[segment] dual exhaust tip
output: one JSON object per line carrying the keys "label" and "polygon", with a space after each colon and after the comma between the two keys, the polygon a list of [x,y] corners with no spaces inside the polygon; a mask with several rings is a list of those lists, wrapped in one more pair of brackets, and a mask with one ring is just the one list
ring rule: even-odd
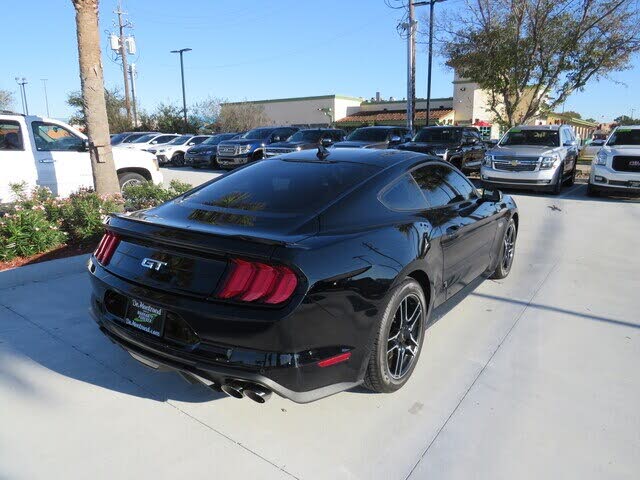
{"label": "dual exhaust tip", "polygon": [[257,403],[264,404],[271,398],[271,391],[257,384],[254,384],[237,381],[232,380],[222,385],[221,390],[226,394],[231,397],[239,399],[246,397]]}

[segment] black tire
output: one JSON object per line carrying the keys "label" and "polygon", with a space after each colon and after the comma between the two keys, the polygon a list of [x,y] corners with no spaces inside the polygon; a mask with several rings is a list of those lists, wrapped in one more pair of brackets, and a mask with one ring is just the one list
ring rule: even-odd
{"label": "black tire", "polygon": [[251,160],[253,162],[261,160],[264,158],[264,152],[261,150],[256,152],[252,155]]}
{"label": "black tire", "polygon": [[463,164],[462,158],[458,158],[452,158],[450,161],[451,164],[457,168],[462,171],[462,162]]}
{"label": "black tire", "polygon": [[[417,363],[424,342],[425,328],[427,323],[428,307],[423,291],[418,282],[411,278],[407,278],[390,293],[387,305],[382,315],[371,351],[371,355],[364,380],[364,385],[367,389],[380,393],[389,393],[400,389],[409,379]],[[415,320],[406,317],[415,316]]]}
{"label": "black tire", "polygon": [[185,164],[184,154],[179,152],[175,154],[174,154],[171,159],[171,163],[175,166],[180,167],[184,166]]}
{"label": "black tire", "polygon": [[576,174],[577,168],[577,161],[575,161],[573,168],[569,177],[565,181],[565,185],[569,187],[573,186],[575,183]]}
{"label": "black tire", "polygon": [[551,195],[558,195],[562,192],[563,183],[564,163],[561,163],[560,167],[559,165],[558,171],[556,177],[554,177],[554,181],[553,185],[550,190]]}
{"label": "black tire", "polygon": [[599,190],[593,185],[590,183],[588,183],[587,186],[587,196],[592,197],[598,197],[600,194]]}
{"label": "black tire", "polygon": [[146,178],[140,174],[132,172],[126,172],[118,175],[119,182],[121,190],[126,186],[136,184],[140,184],[148,181]]}
{"label": "black tire", "polygon": [[515,255],[515,251],[517,235],[517,230],[514,219],[511,219],[507,225],[500,248],[498,259],[498,264],[495,270],[490,277],[492,279],[502,279],[508,276],[512,267]]}

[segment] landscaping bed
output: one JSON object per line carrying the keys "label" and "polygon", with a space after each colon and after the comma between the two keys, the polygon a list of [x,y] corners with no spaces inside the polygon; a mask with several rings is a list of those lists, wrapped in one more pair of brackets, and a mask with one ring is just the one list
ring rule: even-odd
{"label": "landscaping bed", "polygon": [[2,205],[0,213],[0,271],[50,260],[88,253],[94,250],[104,231],[104,220],[109,213],[133,211],[152,207],[169,200],[189,190],[191,185],[173,180],[168,188],[150,183],[128,186],[121,194],[107,195],[100,195],[89,189],[80,190],[64,199],[55,198],[47,188],[38,187],[28,192],[23,184],[12,185],[15,200],[13,204]]}

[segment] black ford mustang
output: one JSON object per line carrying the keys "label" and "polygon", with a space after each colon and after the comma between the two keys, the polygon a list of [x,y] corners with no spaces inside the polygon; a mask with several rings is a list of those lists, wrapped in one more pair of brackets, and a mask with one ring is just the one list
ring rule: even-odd
{"label": "black ford mustang", "polygon": [[89,264],[92,287],[91,311],[102,331],[143,363],[154,368],[176,370],[189,381],[199,381],[232,395],[264,402],[273,392],[297,402],[307,402],[362,384],[378,393],[398,390],[410,377],[420,354],[431,311],[480,275],[502,278],[509,274],[514,255],[519,213],[512,198],[487,190],[481,195],[456,168],[433,157],[408,151],[346,149],[329,151],[302,151],[249,165],[203,185],[157,208],[109,218],[106,233]]}

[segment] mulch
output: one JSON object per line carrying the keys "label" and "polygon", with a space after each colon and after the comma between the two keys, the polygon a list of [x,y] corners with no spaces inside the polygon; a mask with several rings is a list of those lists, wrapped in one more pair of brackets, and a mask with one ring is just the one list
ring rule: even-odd
{"label": "mulch", "polygon": [[6,270],[27,265],[63,258],[89,253],[94,251],[97,244],[77,245],[64,245],[51,250],[27,257],[21,257],[6,261],[0,261],[0,271]]}

